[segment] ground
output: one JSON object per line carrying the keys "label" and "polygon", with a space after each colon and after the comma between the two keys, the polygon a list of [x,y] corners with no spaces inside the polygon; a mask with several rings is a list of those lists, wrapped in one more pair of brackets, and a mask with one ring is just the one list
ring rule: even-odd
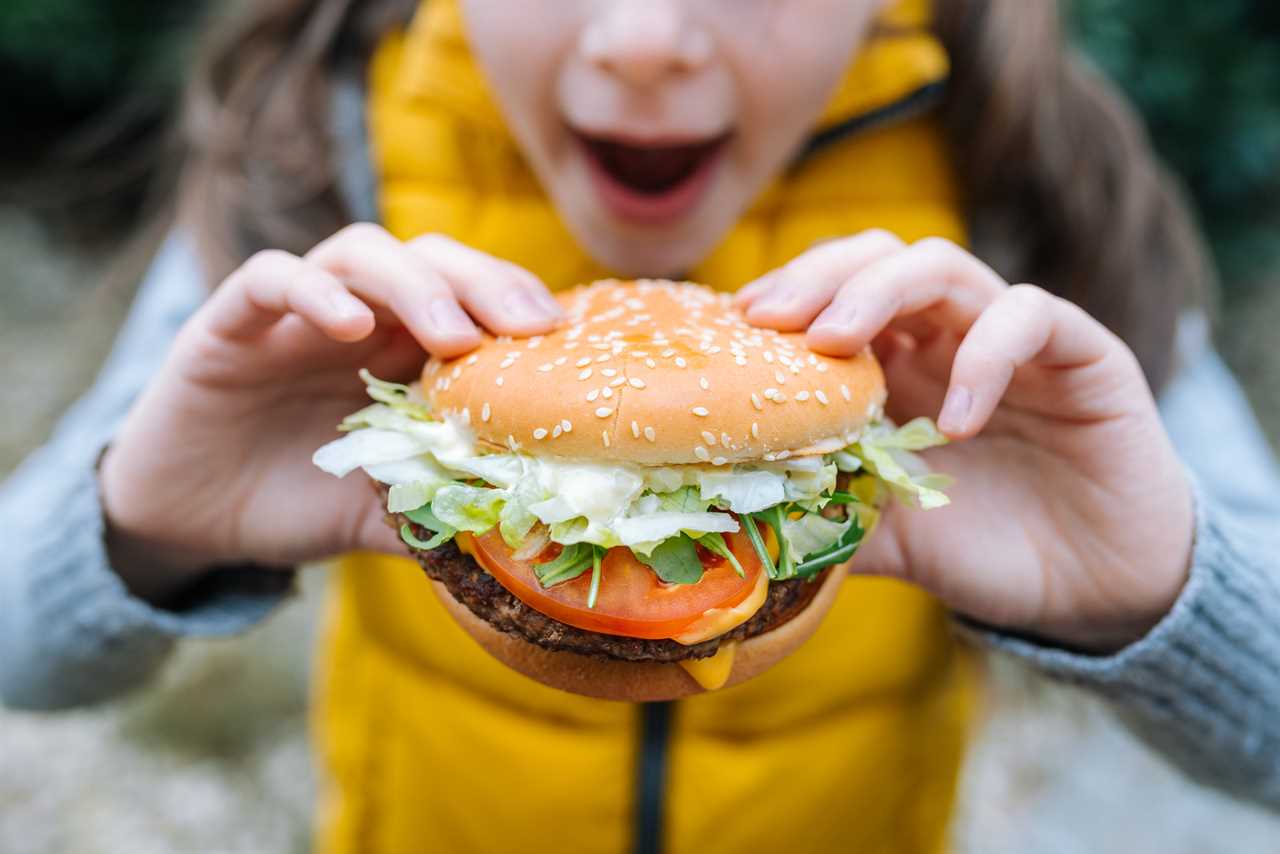
{"label": "ground", "polygon": [[[134,697],[95,709],[50,716],[0,711],[0,852],[7,854],[277,853],[306,852],[316,783],[306,740],[309,653],[325,579],[319,569],[305,574],[302,595],[260,628],[239,639],[185,643],[156,685]],[[986,713],[965,768],[954,835],[957,851],[975,854],[1196,854],[1207,851],[1228,854],[1275,850],[1280,819],[1190,783],[1134,740],[1101,703],[1071,688],[1051,683],[1011,661],[992,659]],[[0,208],[0,420],[0,476],[44,437],[57,415],[90,382],[128,302],[143,249],[100,248],[71,251],[20,209]],[[1280,435],[1280,356],[1272,344],[1280,315],[1280,289],[1271,287],[1232,307],[1222,319],[1220,341],[1274,438]]]}

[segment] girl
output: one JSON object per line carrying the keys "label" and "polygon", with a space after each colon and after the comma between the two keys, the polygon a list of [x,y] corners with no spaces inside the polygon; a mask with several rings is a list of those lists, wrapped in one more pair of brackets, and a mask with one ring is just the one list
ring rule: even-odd
{"label": "girl", "polygon": [[[175,637],[236,631],[262,618],[289,588],[292,565],[340,553],[316,708],[317,738],[328,778],[317,838],[322,851],[489,850],[940,850],[973,706],[975,671],[952,637],[952,615],[974,636],[1111,696],[1137,728],[1198,775],[1280,804],[1280,618],[1275,541],[1280,480],[1245,404],[1194,320],[1175,327],[1205,278],[1199,246],[1128,113],[1103,84],[1064,56],[1051,4],[968,0],[610,0],[527,5],[491,0],[276,0],[255,5],[214,47],[195,87],[183,223],[160,255],[101,380],[6,487],[0,601],[3,695],[18,706],[55,707],[107,697],[139,684],[160,666]],[[365,484],[322,476],[308,458],[363,396],[356,369],[411,378],[426,353],[460,355],[489,332],[530,336],[558,323],[552,289],[608,274],[679,275],[734,289],[752,323],[807,331],[812,348],[839,354],[875,345],[886,366],[895,418],[934,413],[956,444],[935,453],[936,467],[959,477],[952,506],[923,522],[891,510],[816,639],[770,673],[739,687],[670,706],[626,707],[557,693],[512,674],[471,645],[430,596]]]}

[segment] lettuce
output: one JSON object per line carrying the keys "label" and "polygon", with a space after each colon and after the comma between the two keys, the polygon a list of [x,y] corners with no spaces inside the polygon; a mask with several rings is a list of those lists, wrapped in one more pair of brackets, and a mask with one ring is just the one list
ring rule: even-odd
{"label": "lettuce", "polygon": [[430,405],[410,387],[406,385],[381,380],[375,377],[366,369],[360,369],[359,376],[366,385],[366,392],[370,398],[380,403],[417,420],[427,421],[431,419]]}
{"label": "lettuce", "polygon": [[663,541],[648,554],[635,553],[638,560],[653,569],[661,580],[669,584],[693,584],[701,579],[704,569],[694,543],[687,535],[681,534]]}
{"label": "lettuce", "polygon": [[853,523],[851,519],[842,522],[828,519],[816,513],[806,513],[796,520],[785,516],[781,524],[781,538],[785,541],[790,553],[800,560],[828,548],[839,539]]}
{"label": "lettuce", "polygon": [[750,513],[762,510],[786,500],[787,496],[787,477],[776,472],[758,470],[724,472],[698,471],[698,486],[701,499],[708,501],[720,499],[731,510],[737,513]]}
{"label": "lettuce", "polygon": [[708,532],[731,533],[740,530],[738,522],[729,514],[716,512],[659,512],[643,516],[615,519],[612,526],[620,544],[648,553],[660,542],[685,531],[699,533]]}
{"label": "lettuce", "polygon": [[497,490],[452,483],[439,489],[432,500],[431,511],[444,523],[458,530],[483,534],[497,524],[504,502],[504,492]]}
{"label": "lettuce", "polygon": [[400,461],[412,458],[426,451],[427,447],[421,438],[392,430],[368,428],[353,432],[318,449],[313,456],[313,463],[322,470],[337,477],[343,477],[357,468]]}
{"label": "lettuce", "polygon": [[948,441],[928,418],[918,418],[895,430],[890,427],[870,431],[846,450],[858,459],[863,467],[888,485],[897,497],[911,505],[927,510],[947,505],[951,500],[940,490],[952,481],[944,476],[930,473],[924,462],[910,452],[943,445]]}
{"label": "lettuce", "polygon": [[506,499],[499,515],[499,531],[507,545],[514,549],[520,548],[529,532],[540,520],[530,509],[531,505],[543,497],[536,483],[528,479],[518,482],[507,494]]}

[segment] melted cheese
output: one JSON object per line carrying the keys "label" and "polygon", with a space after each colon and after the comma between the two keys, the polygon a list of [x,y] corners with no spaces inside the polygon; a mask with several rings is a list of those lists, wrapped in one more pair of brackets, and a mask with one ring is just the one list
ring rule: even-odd
{"label": "melted cheese", "polygon": [[680,634],[672,638],[683,645],[692,645],[722,635],[750,619],[763,605],[767,597],[769,580],[766,573],[761,571],[753,589],[743,601],[732,607],[711,609],[706,612]]}
{"label": "melted cheese", "polygon": [[715,655],[704,659],[690,659],[677,662],[702,688],[709,691],[721,688],[727,681],[732,670],[737,646],[736,642],[729,642],[721,645]]}

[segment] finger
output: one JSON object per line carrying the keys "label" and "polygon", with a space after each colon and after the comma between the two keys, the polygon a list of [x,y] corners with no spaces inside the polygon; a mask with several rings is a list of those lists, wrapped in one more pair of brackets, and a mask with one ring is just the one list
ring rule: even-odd
{"label": "finger", "polygon": [[[1122,357],[1128,350],[1108,330],[1078,307],[1035,286],[1021,284],[1006,291],[973,324],[956,353],[947,395],[938,419],[940,429],[953,438],[968,438],[983,429],[1003,397],[1018,368],[1034,363],[1047,368],[1078,369],[1101,361],[1111,355]],[[1061,414],[1081,418],[1102,414],[1085,408]],[[1135,365],[1131,371],[1140,382],[1141,372]],[[1064,399],[1059,405],[1069,405]]]}
{"label": "finger", "polygon": [[444,277],[467,310],[489,330],[500,335],[536,335],[551,331],[564,315],[560,305],[537,277],[520,266],[498,259],[439,234],[428,234],[408,241],[409,250]]}
{"label": "finger", "polygon": [[891,233],[883,230],[870,230],[848,238],[826,242],[802,254],[760,281],[747,286],[750,294],[744,300],[746,318],[753,324],[788,331],[803,330],[827,305],[842,284],[870,264],[903,250],[905,243]]}
{"label": "finger", "polygon": [[288,313],[296,313],[329,337],[339,341],[358,341],[368,336],[376,323],[370,308],[346,290],[341,281],[323,269],[316,267],[289,253],[276,250],[267,250],[254,255],[218,288],[205,306],[210,327],[215,333],[228,338],[247,338],[256,336],[273,326]]}
{"label": "finger", "polygon": [[984,309],[1007,288],[1002,278],[989,267],[950,241],[935,238],[921,241],[907,249],[874,262],[844,282],[830,303],[809,327],[806,344],[814,350],[836,356],[850,356],[859,352],[894,319],[930,309],[933,323],[962,334]]}
{"label": "finger", "polygon": [[315,247],[307,256],[307,260],[329,271],[346,282],[348,288],[366,300],[389,307],[427,352],[446,358],[462,354],[478,346],[481,341],[479,330],[463,310],[448,283],[403,244],[379,226],[362,223],[349,226]]}

